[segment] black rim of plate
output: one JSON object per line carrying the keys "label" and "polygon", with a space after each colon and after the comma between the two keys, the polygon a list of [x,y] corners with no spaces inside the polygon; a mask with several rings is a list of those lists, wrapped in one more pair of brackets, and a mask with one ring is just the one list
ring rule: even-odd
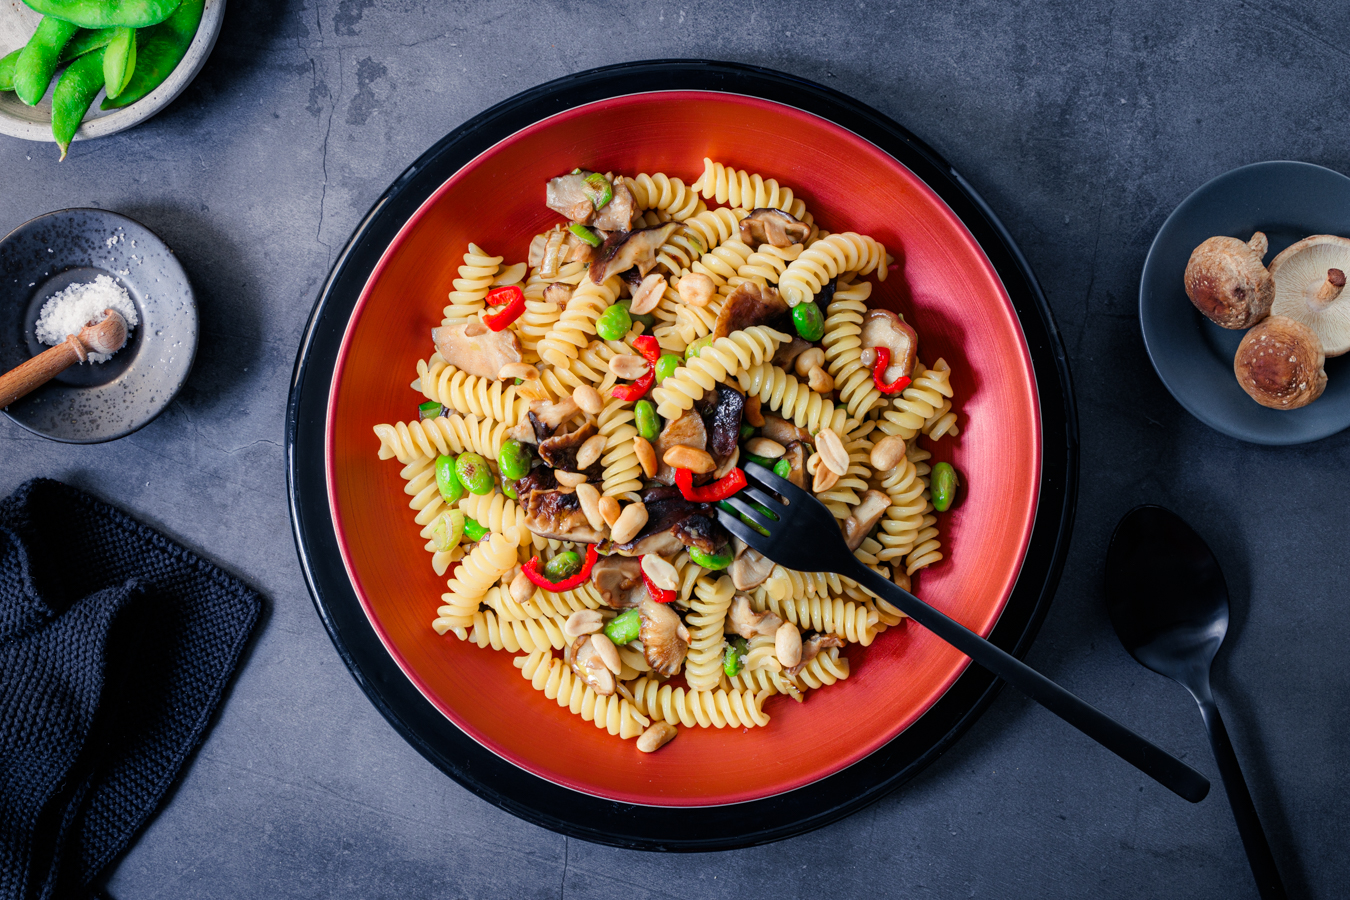
{"label": "black rim of plate", "polygon": [[353,308],[374,266],[404,223],[439,186],[479,153],[531,123],[571,108],[611,97],[674,89],[714,91],[758,97],[807,111],[848,129],[883,149],[922,178],[957,214],[979,242],[1002,279],[1020,319],[1037,379],[1044,451],[1039,502],[1028,551],[1010,599],[990,639],[1019,658],[1027,651],[1046,613],[1061,572],[1074,517],[1078,464],[1077,420],[1066,356],[1044,295],[1022,254],[994,214],[965,180],[914,135],[870,107],[824,86],[768,69],[714,61],[660,60],[621,64],[566,76],[522,93],[478,115],[440,140],[393,183],[355,230],[320,293],[300,345],[288,403],[286,446],[289,501],[299,557],[319,614],[337,650],[366,695],[400,735],[440,769],[478,796],[528,821],[575,838],[624,848],[669,851],[710,851],[763,844],[807,832],[841,818],[890,793],[943,754],[990,705],[1001,683],[973,664],[916,723],[864,760],[807,786],[772,797],[739,804],[693,808],[628,805],[576,792],[528,773],[487,750],[455,726],[418,692],[385,650],[364,613],[342,563],[328,505],[323,461],[328,394],[340,343]]}

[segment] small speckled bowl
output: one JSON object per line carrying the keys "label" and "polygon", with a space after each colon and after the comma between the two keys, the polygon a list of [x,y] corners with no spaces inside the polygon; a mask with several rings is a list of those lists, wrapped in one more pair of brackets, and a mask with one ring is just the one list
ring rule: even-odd
{"label": "small speckled bowl", "polygon": [[106,363],[77,365],[3,410],[10,419],[35,434],[67,443],[95,443],[123,437],[146,425],[168,405],[187,378],[195,355],[198,327],[194,296],[187,275],[169,247],[146,227],[124,216],[99,209],[66,209],[46,214],[23,224],[0,241],[0,372],[9,370],[47,348],[36,340],[34,327],[44,302],[71,284],[93,281],[98,275],[107,275],[126,289],[136,308],[139,321],[125,347]]}

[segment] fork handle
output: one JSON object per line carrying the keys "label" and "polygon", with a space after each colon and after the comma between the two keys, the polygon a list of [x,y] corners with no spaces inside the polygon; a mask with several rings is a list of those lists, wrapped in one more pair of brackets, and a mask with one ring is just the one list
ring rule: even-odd
{"label": "fork handle", "polygon": [[1034,700],[1186,800],[1194,803],[1204,799],[1210,788],[1210,782],[1201,774],[1004,651],[870,569],[859,563],[851,571],[843,572],[898,608],[908,616],[997,676],[1016,687]]}

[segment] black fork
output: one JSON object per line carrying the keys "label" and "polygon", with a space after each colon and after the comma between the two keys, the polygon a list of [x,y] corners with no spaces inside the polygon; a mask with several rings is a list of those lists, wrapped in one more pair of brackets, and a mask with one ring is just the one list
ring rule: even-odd
{"label": "black fork", "polygon": [[750,462],[743,468],[752,484],[727,501],[743,518],[719,509],[718,519],[732,533],[773,562],[796,570],[833,572],[856,581],[971,658],[1183,798],[1197,803],[1208,794],[1210,783],[1204,776],[999,648],[862,564],[848,548],[834,516],[814,496],[761,466]]}

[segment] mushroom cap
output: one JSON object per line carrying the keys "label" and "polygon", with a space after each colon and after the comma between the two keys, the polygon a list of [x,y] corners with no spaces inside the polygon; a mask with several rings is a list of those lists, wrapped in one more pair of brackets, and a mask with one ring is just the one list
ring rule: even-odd
{"label": "mushroom cap", "polygon": [[1213,236],[1195,248],[1188,262],[1184,277],[1185,290],[1193,305],[1205,316],[1222,327],[1230,329],[1247,329],[1270,314],[1275,288],[1271,273],[1261,262],[1267,244],[1264,234],[1257,232],[1249,243],[1229,236]]}
{"label": "mushroom cap", "polygon": [[[1350,297],[1344,296],[1340,290],[1344,285],[1345,273],[1350,272],[1350,240],[1335,235],[1314,235],[1295,243],[1277,255],[1269,267],[1274,281],[1274,297],[1270,314],[1295,319],[1310,327],[1317,335],[1326,356],[1335,357],[1350,351]],[[1339,271],[1339,276],[1333,275],[1328,276],[1331,270]]]}
{"label": "mushroom cap", "polygon": [[890,352],[890,362],[883,375],[886,382],[891,383],[902,377],[912,376],[917,356],[917,336],[913,328],[897,314],[887,309],[875,308],[869,310],[865,316],[859,337],[863,348],[886,347]]}
{"label": "mushroom cap", "polygon": [[1307,405],[1321,395],[1328,379],[1323,368],[1325,357],[1316,334],[1307,326],[1296,320],[1281,316],[1272,315],[1256,325],[1244,336],[1235,355],[1234,370],[1240,385],[1258,404],[1275,409],[1294,409]]}

